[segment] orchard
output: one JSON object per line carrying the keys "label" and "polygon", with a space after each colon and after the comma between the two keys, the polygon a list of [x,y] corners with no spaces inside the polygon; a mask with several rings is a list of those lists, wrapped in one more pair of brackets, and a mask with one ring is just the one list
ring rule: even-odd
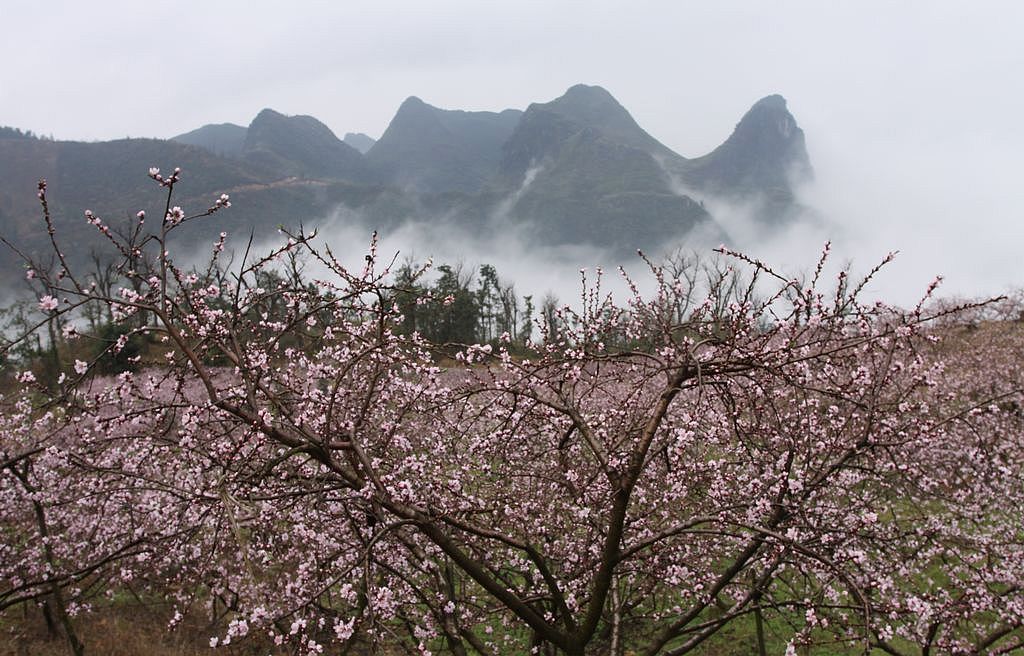
{"label": "orchard", "polygon": [[647,259],[643,281],[619,272],[633,293],[621,303],[606,291],[605,272],[583,274],[580,298],[539,317],[532,341],[503,332],[484,343],[439,345],[409,327],[408,313],[442,300],[409,293],[429,268],[403,271],[373,243],[354,268],[304,232],[287,233],[269,254],[238,243],[229,262],[222,233],[201,268],[178,263],[172,237],[231,204],[224,196],[193,216],[172,204],[180,173],[149,172],[166,197],[165,215],[117,227],[88,212],[86,218],[107,240],[112,276],[78,270],[67,261],[40,183],[41,213],[54,245],[49,264],[26,256],[26,274],[35,291],[31,316],[5,343],[0,449],[0,610],[34,609],[74,654],[91,653],[81,618],[127,597],[167,600],[172,633],[188,616],[205,616],[212,652],[249,644],[280,654],[706,654],[722,635],[745,641],[739,654],[1009,654],[1024,649],[1024,333],[1013,299],[957,304],[935,300],[937,281],[913,310],[863,300],[865,286],[884,266],[859,279],[831,271],[827,247],[806,279],[791,279],[756,259],[722,248],[718,266],[679,268]]}

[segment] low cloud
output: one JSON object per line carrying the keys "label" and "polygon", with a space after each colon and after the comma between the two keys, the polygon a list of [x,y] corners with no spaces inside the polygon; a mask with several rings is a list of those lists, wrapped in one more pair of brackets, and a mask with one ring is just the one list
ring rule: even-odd
{"label": "low cloud", "polygon": [[[601,266],[614,275],[606,277],[606,284],[616,291],[616,297],[621,298],[627,287],[618,281],[615,267],[620,263],[610,252],[589,244],[561,245],[537,244],[529,224],[503,223],[499,232],[494,230],[471,233],[448,217],[430,217],[405,221],[379,235],[378,255],[381,261],[390,261],[395,257],[399,263],[407,259],[419,263],[431,259],[435,265],[448,264],[473,271],[483,264],[493,265],[504,284],[513,283],[519,295],[533,295],[535,305],[548,293],[555,294],[562,303],[572,303],[579,295],[581,287],[580,268],[588,268],[591,282],[595,267]],[[334,214],[322,222],[319,233],[322,242],[330,245],[343,262],[358,263],[364,259],[373,232],[359,212],[340,207]],[[637,256],[627,269],[637,270],[642,263]]]}
{"label": "low cloud", "polygon": [[[991,166],[967,169],[933,157],[887,152],[884,143],[852,145],[836,140],[817,145],[815,155],[816,180],[797,187],[797,199],[807,210],[799,220],[779,225],[762,220],[759,201],[737,202],[699,195],[671,178],[673,191],[701,199],[717,224],[729,235],[730,245],[768,264],[787,277],[799,277],[813,268],[826,242],[832,242],[829,275],[849,266],[855,278],[867,272],[894,250],[899,253],[866,290],[866,299],[912,306],[938,274],[944,277],[941,295],[977,298],[1000,294],[1020,286],[1019,261],[1023,227],[1010,208],[1024,206],[1024,196],[1007,171]],[[590,281],[597,266],[606,270],[605,285],[620,301],[628,293],[616,270],[620,264],[638,281],[646,280],[646,266],[638,256],[626,257],[584,242],[572,245],[539,244],[529,223],[511,221],[515,204],[540,169],[529,171],[521,187],[499,203],[485,223],[490,229],[469,231],[452,216],[417,213],[380,234],[379,258],[461,265],[466,272],[491,263],[503,281],[513,283],[519,295],[532,295],[537,303],[546,293],[554,293],[562,302],[573,303],[580,295],[580,269],[587,268]],[[373,229],[360,212],[340,206],[320,221],[320,243],[329,244],[342,261],[361,267]],[[677,243],[667,244],[664,252],[650,254],[655,261],[678,248],[689,249],[706,261],[712,258],[720,236],[695,230]],[[1018,199],[1014,206],[1005,202],[1012,197]]]}

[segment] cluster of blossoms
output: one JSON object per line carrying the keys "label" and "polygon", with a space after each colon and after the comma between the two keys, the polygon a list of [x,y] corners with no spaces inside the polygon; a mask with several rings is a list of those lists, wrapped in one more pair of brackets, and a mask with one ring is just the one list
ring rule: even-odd
{"label": "cluster of blossoms", "polygon": [[178,206],[173,206],[167,213],[165,217],[166,222],[171,225],[176,225],[182,222],[185,218],[185,214],[182,208]]}
{"label": "cluster of blossoms", "polygon": [[40,311],[47,312],[52,312],[58,308],[59,304],[58,300],[54,297],[47,294],[39,298],[38,307]]}
{"label": "cluster of blossoms", "polygon": [[216,200],[212,206],[207,210],[211,213],[218,211],[222,209],[229,208],[231,205],[228,194],[221,194]]}
{"label": "cluster of blossoms", "polygon": [[151,178],[163,187],[173,187],[180,179],[181,169],[177,167],[175,168],[170,176],[165,177],[160,173],[160,169],[155,167],[151,167],[148,172],[149,177]]}

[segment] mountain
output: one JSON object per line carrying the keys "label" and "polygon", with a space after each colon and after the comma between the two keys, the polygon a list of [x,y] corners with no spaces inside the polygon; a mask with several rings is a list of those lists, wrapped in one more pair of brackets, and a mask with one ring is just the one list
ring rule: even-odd
{"label": "mountain", "polygon": [[546,240],[569,244],[585,234],[590,241],[627,250],[663,245],[668,234],[677,240],[702,225],[713,240],[725,237],[699,202],[674,192],[659,158],[683,159],[645,132],[611,95],[600,87],[576,85],[555,101],[530,105],[504,147],[498,174],[505,184],[519,189],[511,214],[534,222]]}
{"label": "mountain", "polygon": [[238,157],[242,155],[247,133],[247,128],[231,123],[223,123],[221,124],[208,124],[190,132],[173,137],[172,140],[180,143],[198,146],[219,155],[231,157]]}
{"label": "mountain", "polygon": [[343,140],[346,144],[354,148],[364,155],[371,149],[376,142],[377,141],[363,133],[355,133],[349,132],[344,135]]}
{"label": "mountain", "polygon": [[[0,139],[0,211],[4,217],[0,233],[24,247],[26,254],[46,258],[50,255],[47,235],[35,191],[38,179],[48,180],[48,200],[58,237],[73,260],[87,261],[91,250],[102,250],[103,239],[83,218],[84,210],[89,209],[116,227],[124,224],[140,210],[145,210],[150,217],[162,217],[165,194],[146,174],[150,166],[162,166],[165,172],[177,165],[184,171],[175,203],[194,210],[209,207],[222,191],[258,184],[259,178],[242,163],[219,157],[202,148],[167,140],[129,139],[95,143],[61,141]],[[221,225],[241,223],[241,218],[222,213],[207,222],[206,228],[215,234],[222,229]],[[4,248],[0,256],[0,270],[9,270],[14,257]]]}
{"label": "mountain", "polygon": [[612,141],[644,151],[654,155],[677,156],[673,152],[655,139],[640,127],[624,107],[606,90],[601,87],[578,84],[568,89],[564,95],[548,103],[531,105],[529,109],[537,113],[550,112],[577,124],[593,128]]}
{"label": "mountain", "polygon": [[[26,253],[45,256],[50,246],[35,197],[36,180],[47,178],[52,215],[72,258],[84,263],[102,240],[81,217],[86,208],[114,224],[127,222],[141,208],[154,217],[163,213],[164,192],[145,175],[150,166],[184,169],[173,201],[192,212],[207,208],[220,193],[230,193],[233,207],[178,232],[187,244],[208,246],[220,231],[271,238],[278,225],[311,227],[331,215],[387,232],[410,220],[474,233],[485,238],[515,229],[544,245],[588,243],[623,255],[635,248],[662,250],[683,240],[728,241],[709,209],[716,200],[740,201],[758,209],[766,231],[798,215],[795,186],[813,175],[804,135],[781,96],[767,96],[753,105],[723,144],[704,156],[688,159],[669,149],[644,130],[609,92],[598,86],[575,85],[553,101],[530,104],[525,111],[473,112],[437,108],[413,96],[403,102],[379,141],[349,132],[343,142],[322,122],[308,116],[287,116],[266,108],[247,127],[213,123],[169,140],[131,139],[96,143],[53,141],[11,128],[0,128],[0,234],[24,246]],[[9,272],[17,261],[11,252],[0,253],[0,271]]]}
{"label": "mountain", "polygon": [[502,151],[502,145],[514,131],[522,112],[510,109],[500,112],[471,112],[436,108],[415,97],[409,97],[402,104],[382,136],[367,153],[368,160],[384,174],[387,183],[416,192],[442,193],[452,191],[475,193],[483,189],[497,170]]}
{"label": "mountain", "polygon": [[359,151],[340,140],[327,126],[311,116],[286,116],[270,109],[263,109],[248,126],[243,147],[243,155],[246,160],[283,175],[312,179],[338,179],[359,182],[371,182],[376,178],[363,156]]}
{"label": "mountain", "polygon": [[770,95],[756,102],[741,119],[728,139],[709,154],[686,162],[672,161],[672,166],[688,187],[710,196],[743,201],[758,200],[762,202],[762,215],[765,220],[776,221],[786,217],[795,207],[794,187],[813,178],[813,171],[805,144],[805,135],[788,109],[786,101],[781,95]]}
{"label": "mountain", "polygon": [[[394,204],[393,194],[383,187],[344,181],[286,177],[243,159],[219,156],[204,148],[172,140],[130,139],[92,143],[4,137],[0,131],[0,235],[14,243],[33,259],[50,260],[51,249],[36,194],[37,181],[48,180],[48,202],[59,240],[70,260],[79,266],[91,267],[91,254],[109,252],[104,238],[82,216],[87,208],[116,230],[128,227],[139,210],[146,211],[148,226],[159,227],[167,193],[146,175],[149,167],[160,167],[165,174],[177,166],[182,169],[181,180],[175,188],[174,202],[190,213],[200,212],[214,203],[221,193],[229,193],[233,207],[175,231],[173,241],[189,250],[200,245],[205,250],[222,230],[243,241],[251,231],[260,239],[276,235],[277,226],[311,225],[339,206],[353,207]],[[0,273],[8,276],[22,265],[17,255],[0,245]]]}

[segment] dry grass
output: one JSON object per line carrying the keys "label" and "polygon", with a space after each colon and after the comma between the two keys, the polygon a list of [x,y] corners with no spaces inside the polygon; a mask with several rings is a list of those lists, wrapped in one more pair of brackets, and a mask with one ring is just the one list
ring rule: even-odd
{"label": "dry grass", "polygon": [[[190,618],[174,631],[167,631],[168,614],[164,608],[158,608],[120,605],[102,609],[74,618],[75,629],[84,644],[88,655],[122,656],[208,656],[212,651],[209,646],[210,632],[201,618]],[[64,656],[71,653],[63,636],[50,636],[41,612],[37,609],[11,609],[0,617],[0,656]],[[218,648],[215,653],[222,656],[264,656],[275,653],[273,646],[262,640],[249,639],[236,645]]]}

